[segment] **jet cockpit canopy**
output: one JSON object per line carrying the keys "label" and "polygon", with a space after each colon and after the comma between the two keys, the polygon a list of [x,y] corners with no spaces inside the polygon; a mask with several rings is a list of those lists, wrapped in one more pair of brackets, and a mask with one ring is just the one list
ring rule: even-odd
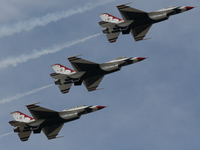
{"label": "jet cockpit canopy", "polygon": [[119,57],[113,60],[118,60],[128,58],[126,57]]}
{"label": "jet cockpit canopy", "polygon": [[157,11],[162,11],[172,9],[177,7],[175,6],[167,6],[169,7],[165,7]]}
{"label": "jet cockpit canopy", "polygon": [[64,110],[72,110],[83,107],[83,108],[87,106],[85,105],[79,105],[77,106],[71,107],[67,109]]}

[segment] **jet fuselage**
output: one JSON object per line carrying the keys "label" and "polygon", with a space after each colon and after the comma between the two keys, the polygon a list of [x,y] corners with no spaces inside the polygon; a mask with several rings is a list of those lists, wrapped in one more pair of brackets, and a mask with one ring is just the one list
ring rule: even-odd
{"label": "jet fuselage", "polygon": [[107,35],[106,36],[109,42],[111,43],[116,42],[117,39],[121,31],[123,35],[124,34],[128,34],[131,33],[135,40],[136,41],[144,40],[144,38],[149,30],[153,24],[166,20],[172,15],[178,14],[189,10],[194,8],[195,7],[187,6],[182,6],[178,7],[172,6],[156,11],[152,12],[147,12],[136,9],[126,5],[129,4],[129,3],[126,4],[124,4],[116,6],[118,9],[123,19],[121,19],[107,13],[100,14],[100,18],[104,21],[99,22],[99,26],[103,27],[103,33]]}
{"label": "jet fuselage", "polygon": [[[170,8],[164,8],[163,10],[159,10],[154,12],[150,12],[143,17],[139,17],[131,22],[129,21],[131,20],[123,20],[125,21],[118,24],[116,24],[116,27],[120,28],[121,31],[126,31],[127,29],[140,27],[143,26],[149,25],[161,22],[167,20],[171,15],[175,15],[181,13],[190,9],[192,9],[192,7],[174,7]],[[129,31],[125,32],[121,32],[124,34],[129,34]],[[127,24],[127,26],[124,25]]]}
{"label": "jet fuselage", "polygon": [[[92,69],[85,72],[80,78],[81,79],[68,79],[67,78],[66,83],[75,83],[76,81],[79,82],[80,80],[80,84],[74,84],[77,85],[81,85],[82,80],[83,80],[93,77],[106,75],[111,73],[119,71],[121,68],[121,67],[129,65],[142,60],[146,58],[138,57],[130,57],[132,58],[127,58],[120,60],[116,60],[109,62],[100,64],[94,68],[92,68]],[[137,59],[138,58],[140,59]]]}
{"label": "jet fuselage", "polygon": [[93,112],[94,111],[104,108],[106,106],[80,106],[84,108],[82,108],[74,110],[66,110],[59,112],[49,112],[45,114],[42,112],[44,114],[45,118],[46,119],[41,119],[32,121],[25,126],[24,127],[22,126],[14,128],[14,132],[24,132],[33,131],[33,133],[40,133],[42,128],[46,127],[47,126],[53,126],[55,125],[64,123],[76,120],[80,118],[81,116],[81,115]]}

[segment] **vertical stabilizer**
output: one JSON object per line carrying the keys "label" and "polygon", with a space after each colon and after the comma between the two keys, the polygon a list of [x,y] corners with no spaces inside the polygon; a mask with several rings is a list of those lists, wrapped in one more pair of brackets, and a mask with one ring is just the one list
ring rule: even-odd
{"label": "vertical stabilizer", "polygon": [[68,74],[75,72],[75,71],[60,64],[56,64],[52,65],[52,67],[56,73],[65,74],[67,75]]}
{"label": "vertical stabilizer", "polygon": [[107,13],[102,13],[104,14],[100,14],[100,18],[104,21],[112,23],[116,23],[117,24],[123,22],[124,20],[116,17]]}
{"label": "vertical stabilizer", "polygon": [[11,113],[13,117],[16,121],[24,122],[28,122],[36,120],[35,119],[25,114],[18,111],[13,112]]}

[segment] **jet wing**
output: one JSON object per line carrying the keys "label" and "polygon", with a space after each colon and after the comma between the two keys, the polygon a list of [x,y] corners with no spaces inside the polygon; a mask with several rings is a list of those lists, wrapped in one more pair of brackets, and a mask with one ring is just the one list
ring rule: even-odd
{"label": "jet wing", "polygon": [[26,106],[34,118],[35,120],[42,119],[50,119],[56,117],[60,116],[59,115],[57,111],[52,110],[45,108],[39,106],[34,104],[31,104]]}
{"label": "jet wing", "polygon": [[129,6],[126,6],[126,4],[124,4],[116,6],[118,9],[120,13],[124,20],[136,20],[148,17],[148,13],[137,9],[133,8]]}
{"label": "jet wing", "polygon": [[29,138],[32,131],[27,131],[29,132],[22,132],[18,133],[18,135],[21,141],[27,141]]}
{"label": "jet wing", "polygon": [[84,80],[83,81],[83,82],[88,91],[91,91],[96,90],[96,89],[100,83],[104,76],[98,76],[96,77],[91,78]]}
{"label": "jet wing", "polygon": [[152,24],[151,25],[141,26],[142,27],[133,28],[131,29],[131,33],[135,40],[136,41],[138,41],[143,40],[143,39],[146,35],[150,28],[151,28]]}
{"label": "jet wing", "polygon": [[69,57],[68,59],[73,67],[77,72],[82,71],[88,71],[93,70],[99,68],[99,64],[97,63],[92,62],[87,60],[82,59],[75,56],[73,57]]}
{"label": "jet wing", "polygon": [[59,124],[58,124],[50,126],[44,127],[42,130],[47,137],[48,139],[52,139],[56,138],[56,137],[63,126],[65,124],[63,123]]}

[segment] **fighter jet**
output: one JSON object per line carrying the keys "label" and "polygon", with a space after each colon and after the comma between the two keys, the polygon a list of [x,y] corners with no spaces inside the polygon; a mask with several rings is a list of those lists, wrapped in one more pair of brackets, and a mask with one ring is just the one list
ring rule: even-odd
{"label": "fighter jet", "polygon": [[144,38],[151,27],[154,23],[157,23],[166,20],[172,15],[178,14],[189,10],[194,8],[195,7],[187,6],[182,6],[178,7],[172,6],[164,8],[154,12],[147,12],[136,9],[126,5],[131,3],[128,3],[120,5],[116,6],[118,9],[123,19],[118,18],[107,13],[100,14],[100,18],[104,21],[99,22],[99,25],[104,28],[103,33],[107,34],[108,41],[111,43],[116,42],[117,39],[121,31],[123,35],[124,34],[129,34],[131,31],[132,36],[134,37],[135,41],[145,40]]}
{"label": "fighter jet", "polygon": [[46,136],[49,140],[52,139],[59,138],[57,136],[62,127],[63,127],[64,123],[79,119],[82,115],[96,111],[105,108],[105,106],[97,106],[99,105],[90,106],[82,105],[63,110],[64,111],[59,112],[45,108],[38,106],[36,102],[35,104],[31,104],[26,106],[32,115],[34,117],[31,117],[25,114],[18,111],[13,112],[11,113],[15,120],[16,121],[11,121],[8,123],[15,127],[14,128],[14,132],[17,132],[19,137],[21,141],[27,141],[29,138],[32,130],[34,134],[37,134],[41,132],[41,130],[43,131]]}
{"label": "fighter jet", "polygon": [[70,62],[74,69],[74,70],[68,68],[60,64],[56,64],[52,65],[52,67],[56,73],[54,73],[50,74],[51,77],[55,79],[55,84],[58,85],[60,90],[63,94],[68,93],[72,85],[73,82],[75,86],[83,84],[81,83],[83,82],[88,91],[92,91],[97,90],[97,88],[104,76],[104,75],[112,73],[120,70],[122,68],[121,67],[125,66],[141,61],[145,59],[144,57],[120,57],[108,62],[100,64],[79,58],[76,56],[72,56],[74,57],[69,57],[68,59]]}

